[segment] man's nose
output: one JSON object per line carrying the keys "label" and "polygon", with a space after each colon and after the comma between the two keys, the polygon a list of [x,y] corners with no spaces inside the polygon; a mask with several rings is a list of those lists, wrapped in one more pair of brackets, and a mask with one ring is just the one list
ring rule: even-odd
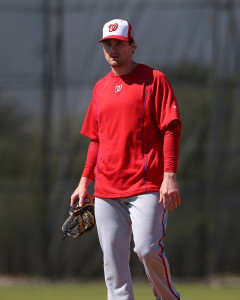
{"label": "man's nose", "polygon": [[111,48],[111,52],[116,52],[117,50],[117,46],[116,45],[112,45]]}

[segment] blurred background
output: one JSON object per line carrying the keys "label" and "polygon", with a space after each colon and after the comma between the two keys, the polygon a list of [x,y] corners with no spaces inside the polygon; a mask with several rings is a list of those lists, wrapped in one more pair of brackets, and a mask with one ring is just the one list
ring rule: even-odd
{"label": "blurred background", "polygon": [[[103,278],[102,254],[95,230],[78,240],[62,239],[61,227],[68,213],[70,197],[78,183],[83,169],[89,141],[79,133],[89,104],[95,82],[109,72],[109,67],[106,63],[98,41],[101,37],[103,24],[114,18],[127,19],[133,26],[137,48],[134,61],[147,64],[164,72],[172,85],[178,100],[183,124],[179,162],[178,175],[182,204],[176,211],[170,212],[165,245],[173,276],[179,278],[202,278],[221,275],[240,275],[240,128],[240,0],[57,0],[0,0],[0,274],[14,276],[19,275],[52,278]],[[138,278],[145,277],[143,268],[133,252],[130,263],[133,277]],[[93,192],[92,185],[89,192]]]}

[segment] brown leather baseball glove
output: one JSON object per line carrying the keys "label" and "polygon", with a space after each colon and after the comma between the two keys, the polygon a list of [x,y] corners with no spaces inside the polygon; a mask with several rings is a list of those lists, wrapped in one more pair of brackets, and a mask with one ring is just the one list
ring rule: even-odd
{"label": "brown leather baseball glove", "polygon": [[66,220],[62,226],[62,230],[64,233],[64,239],[66,235],[67,235],[74,238],[78,238],[95,227],[94,203],[95,199],[93,195],[90,194],[85,197],[84,202],[84,206],[80,207],[79,208],[78,201],[70,208],[69,212],[69,216]]}

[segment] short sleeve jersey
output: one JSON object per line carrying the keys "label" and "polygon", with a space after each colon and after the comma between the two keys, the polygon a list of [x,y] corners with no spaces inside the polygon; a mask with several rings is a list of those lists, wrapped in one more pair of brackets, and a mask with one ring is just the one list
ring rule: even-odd
{"label": "short sleeve jersey", "polygon": [[147,192],[159,191],[163,177],[163,138],[165,130],[170,122],[174,120],[180,120],[179,108],[174,93],[170,84],[165,75],[159,71],[142,64],[138,64],[130,73],[122,76],[115,76],[112,71],[107,75],[96,83],[94,88],[91,102],[82,127],[81,133],[91,139],[99,141],[99,148],[97,161],[95,169],[95,196],[109,198],[127,197]]}

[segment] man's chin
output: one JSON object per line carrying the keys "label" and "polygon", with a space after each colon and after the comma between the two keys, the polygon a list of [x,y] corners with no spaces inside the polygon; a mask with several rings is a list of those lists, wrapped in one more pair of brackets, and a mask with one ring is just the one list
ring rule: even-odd
{"label": "man's chin", "polygon": [[117,67],[121,65],[119,62],[115,61],[110,61],[109,64],[114,67]]}

